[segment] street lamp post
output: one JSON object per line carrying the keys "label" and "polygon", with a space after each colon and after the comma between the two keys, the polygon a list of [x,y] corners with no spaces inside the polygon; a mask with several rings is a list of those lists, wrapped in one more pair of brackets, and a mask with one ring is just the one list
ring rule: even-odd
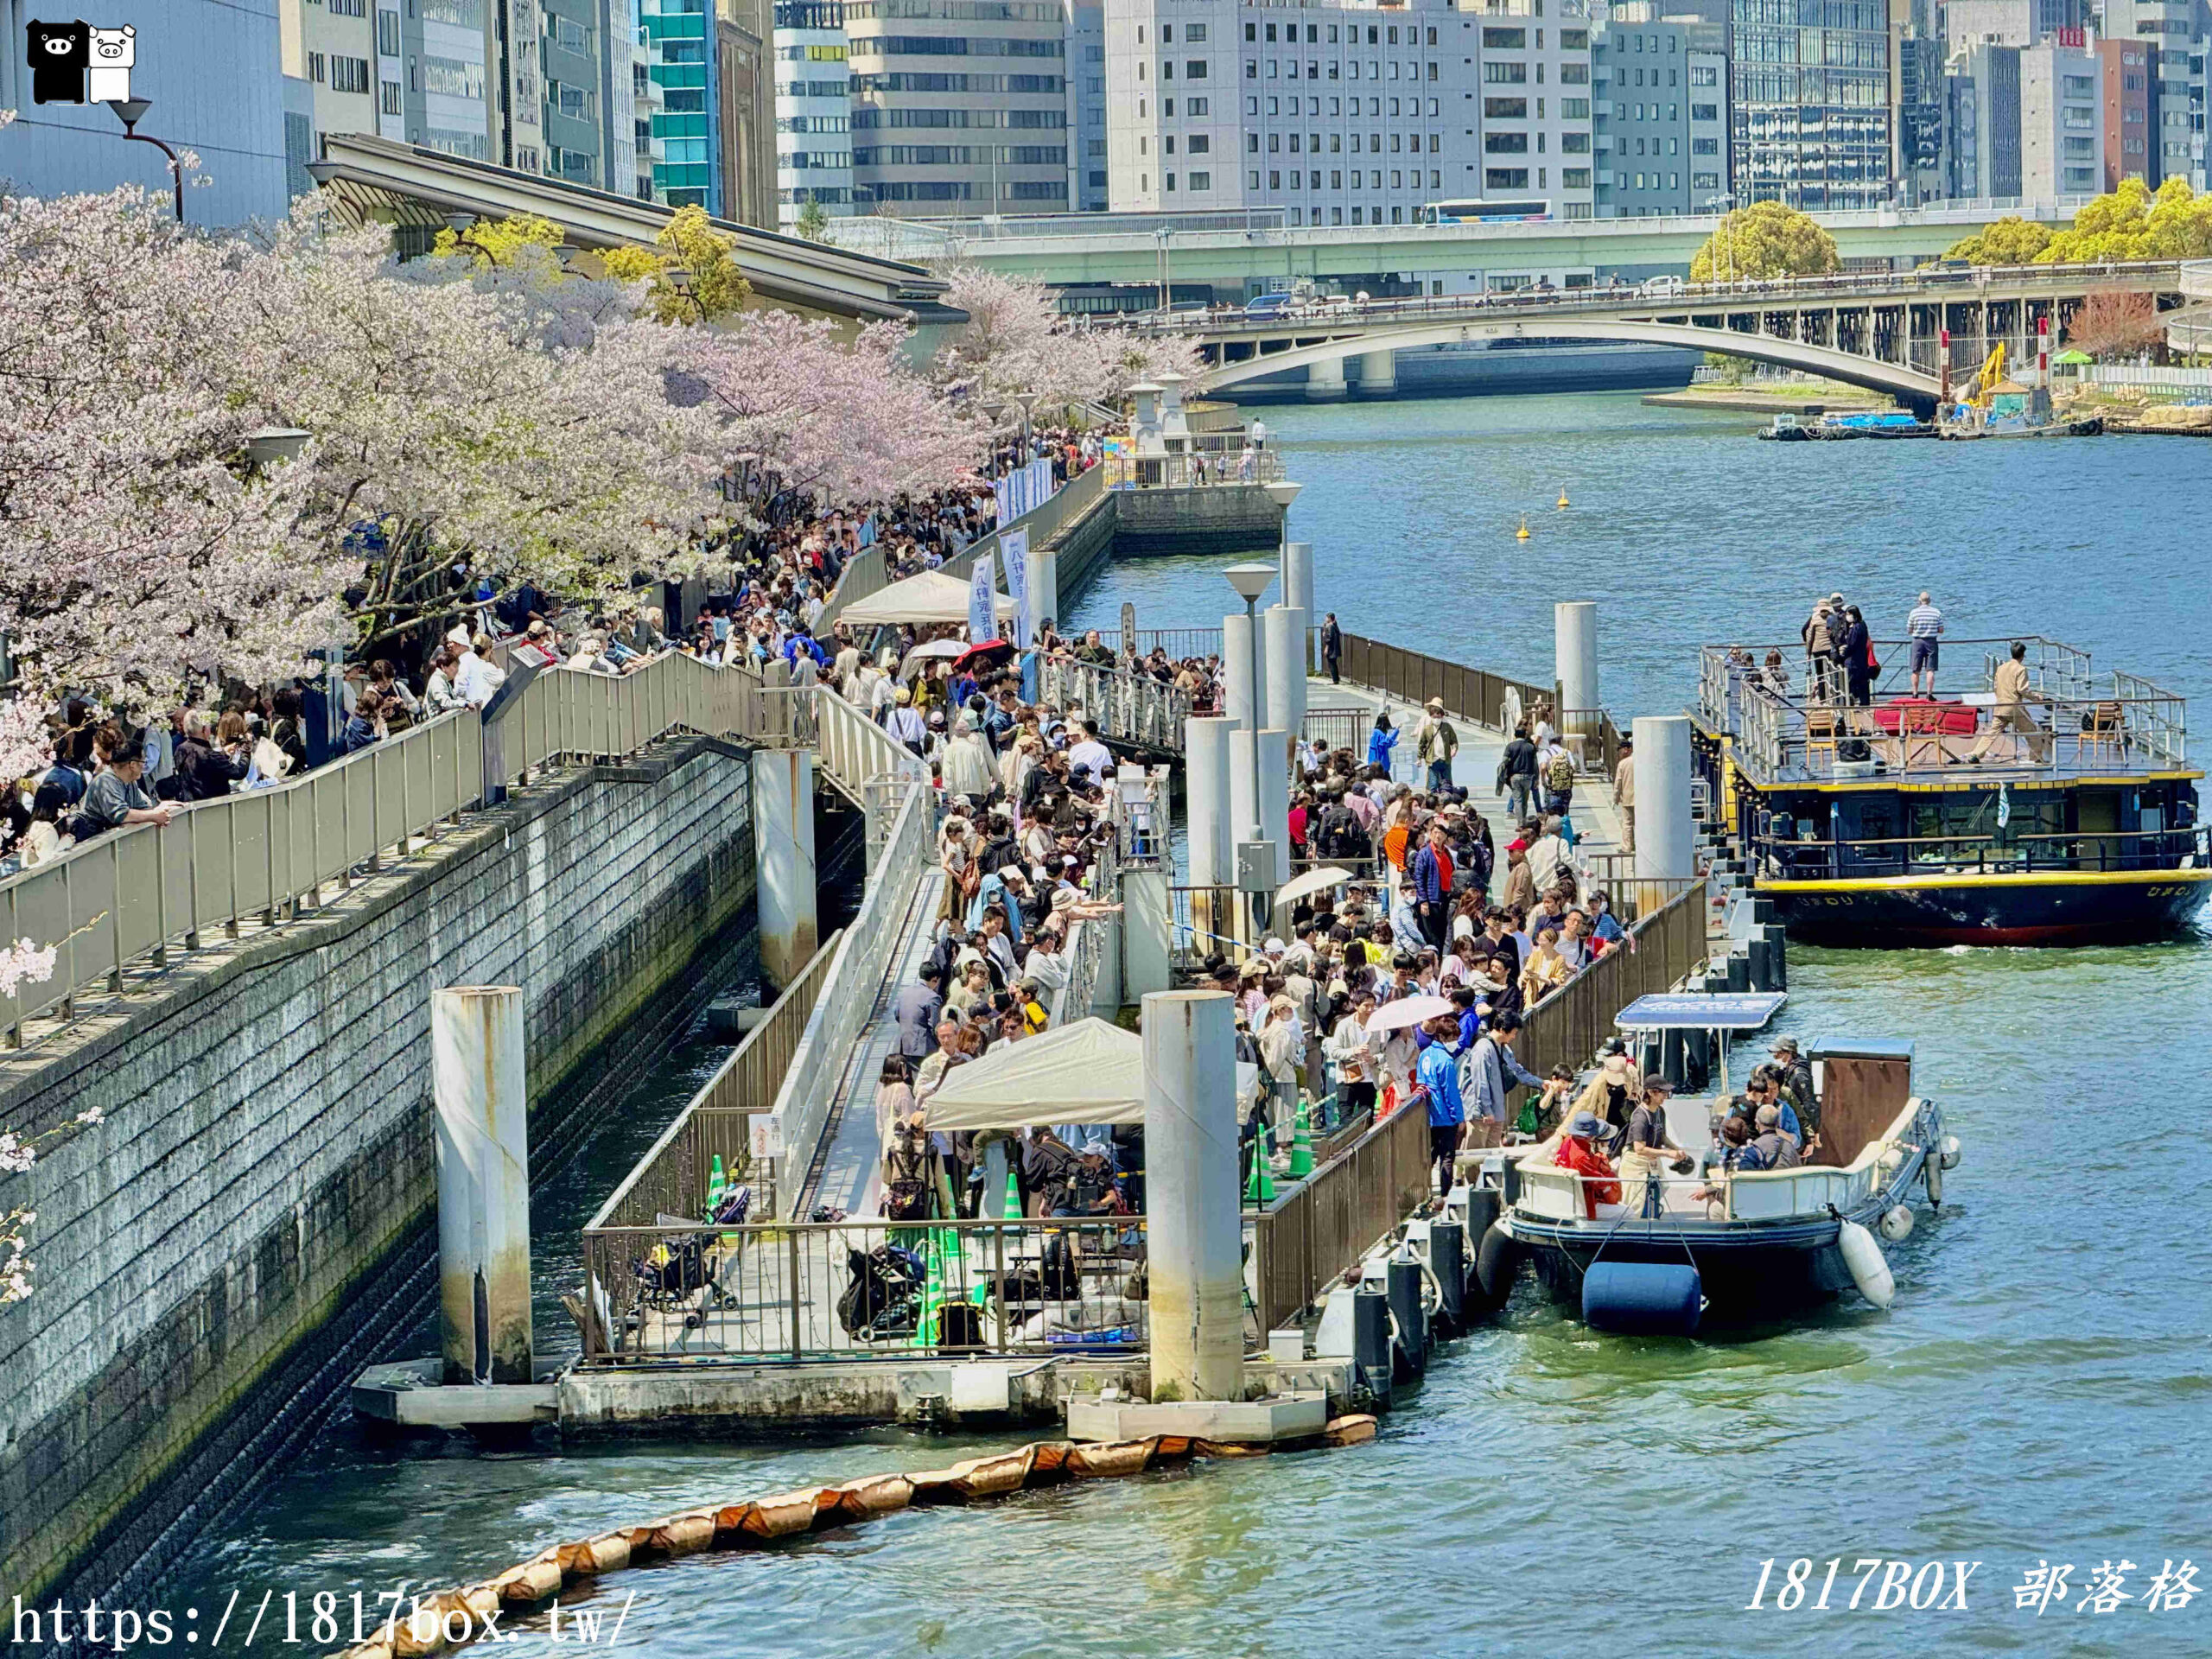
{"label": "street lamp post", "polygon": [[1278,569],[1282,583],[1282,604],[1294,607],[1300,602],[1300,596],[1294,594],[1289,580],[1287,550],[1288,540],[1287,518],[1290,507],[1302,488],[1302,484],[1283,480],[1269,482],[1264,486],[1267,493],[1281,512],[1281,532],[1278,549]]}
{"label": "street lamp post", "polygon": [[109,101],[109,106],[123,124],[126,140],[148,143],[156,146],[167,156],[173,178],[175,215],[180,226],[185,221],[184,191],[181,162],[176,150],[162,140],[136,131],[137,125],[151,106],[151,100],[141,98]]}
{"label": "street lamp post", "polygon": [[1033,391],[1018,391],[1011,394],[1014,402],[1020,408],[1021,414],[1020,435],[1023,457],[1025,462],[1028,460],[1032,435],[1032,410],[1041,395]]}
{"label": "street lamp post", "polygon": [[[1246,849],[1265,842],[1266,833],[1260,817],[1264,810],[1264,761],[1260,735],[1265,712],[1259,706],[1260,668],[1260,632],[1256,612],[1257,600],[1277,578],[1275,566],[1253,562],[1230,565],[1224,574],[1235,591],[1246,603],[1248,617],[1248,684],[1250,689],[1250,817],[1239,829],[1236,850],[1240,887],[1249,880],[1248,897],[1260,891],[1273,892],[1274,871],[1251,868]],[[1257,900],[1252,902],[1255,939],[1258,922]]]}

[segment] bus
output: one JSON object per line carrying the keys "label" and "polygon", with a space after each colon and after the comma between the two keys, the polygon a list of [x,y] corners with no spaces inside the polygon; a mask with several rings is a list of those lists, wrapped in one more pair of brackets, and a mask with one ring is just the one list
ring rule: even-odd
{"label": "bus", "polygon": [[1515,199],[1492,200],[1445,200],[1426,204],[1418,210],[1418,222],[1427,226],[1466,223],[1506,223],[1548,220],[1551,217],[1549,200],[1538,199]]}

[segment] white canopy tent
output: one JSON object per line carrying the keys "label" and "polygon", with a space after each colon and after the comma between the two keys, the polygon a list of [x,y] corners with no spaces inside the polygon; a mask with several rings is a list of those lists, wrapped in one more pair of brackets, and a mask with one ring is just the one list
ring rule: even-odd
{"label": "white canopy tent", "polygon": [[[984,1058],[954,1068],[941,1089],[923,1105],[931,1131],[1013,1129],[1043,1123],[1142,1124],[1145,1109],[1141,1039],[1099,1017],[1090,1017],[1026,1039],[995,1047]],[[1240,1061],[1236,1066],[1241,1108],[1255,1096],[1259,1086],[1259,1068]]]}
{"label": "white canopy tent", "polygon": [[[966,624],[969,616],[969,583],[939,571],[925,571],[855,601],[836,613],[837,622],[860,627],[895,625],[934,626]],[[997,616],[1010,620],[1017,613],[1014,601],[1003,594],[994,594]]]}

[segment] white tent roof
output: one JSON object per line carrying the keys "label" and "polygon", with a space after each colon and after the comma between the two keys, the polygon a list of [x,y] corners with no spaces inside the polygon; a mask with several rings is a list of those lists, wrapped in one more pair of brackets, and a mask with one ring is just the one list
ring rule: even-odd
{"label": "white tent roof", "polygon": [[[923,1105],[932,1131],[1012,1129],[1040,1123],[1140,1124],[1145,1120],[1141,1039],[1101,1018],[1090,1017],[1013,1044],[995,1046],[983,1058],[954,1068],[941,1089]],[[1248,1099],[1257,1089],[1257,1067],[1240,1062],[1236,1067],[1239,1096]]]}
{"label": "white tent roof", "polygon": [[[925,571],[855,601],[836,613],[837,622],[864,626],[909,624],[918,626],[966,623],[969,615],[969,582],[940,571]],[[995,592],[996,613],[1001,618],[1012,618],[1016,613],[1013,600]]]}

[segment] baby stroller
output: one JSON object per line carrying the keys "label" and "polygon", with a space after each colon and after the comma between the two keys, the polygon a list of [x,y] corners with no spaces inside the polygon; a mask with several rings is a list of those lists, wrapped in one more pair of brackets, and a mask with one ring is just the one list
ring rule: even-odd
{"label": "baby stroller", "polygon": [[918,1253],[886,1243],[867,1251],[848,1249],[850,1280],[837,1305],[838,1319],[847,1332],[866,1343],[914,1335],[918,1330],[925,1267]]}

